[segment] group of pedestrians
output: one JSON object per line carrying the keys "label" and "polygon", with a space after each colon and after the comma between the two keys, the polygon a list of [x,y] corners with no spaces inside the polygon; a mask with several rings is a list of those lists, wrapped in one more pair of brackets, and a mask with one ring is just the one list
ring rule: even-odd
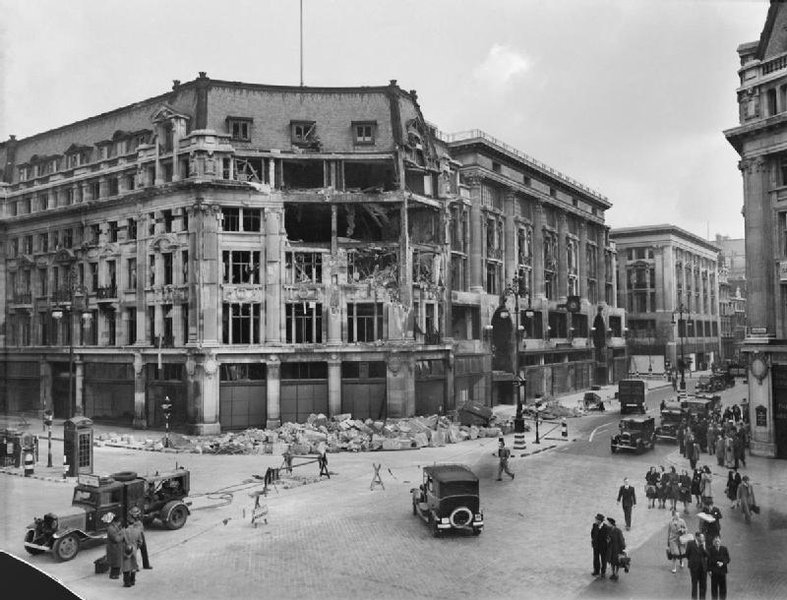
{"label": "group of pedestrians", "polygon": [[698,531],[694,535],[694,539],[687,542],[685,554],[691,578],[691,596],[693,600],[706,598],[708,574],[710,574],[711,588],[711,599],[716,600],[726,600],[727,591],[726,578],[728,570],[727,566],[730,562],[730,556],[727,548],[721,544],[721,537],[713,536],[710,547],[707,546],[705,533]]}
{"label": "group of pedestrians", "polygon": [[139,569],[139,564],[137,558],[137,550],[141,553],[143,569],[152,569],[149,560],[144,533],[144,526],[141,519],[142,514],[140,508],[135,506],[129,510],[127,517],[127,526],[123,525],[122,515],[118,513],[110,513],[112,519],[107,528],[106,559],[109,565],[109,579],[119,579],[121,571],[123,575],[123,586],[128,588],[136,584],[136,573]]}
{"label": "group of pedestrians", "polygon": [[675,467],[671,466],[668,472],[663,465],[658,468],[651,466],[645,477],[646,485],[645,490],[649,508],[655,508],[658,501],[658,508],[663,509],[667,508],[668,501],[670,510],[677,510],[678,501],[683,504],[684,512],[688,514],[688,506],[691,501],[691,495],[692,479],[689,475],[687,470],[683,468],[679,474]]}
{"label": "group of pedestrians", "polygon": [[591,543],[593,551],[593,576],[605,579],[608,564],[611,572],[610,580],[618,580],[619,568],[623,568],[625,572],[629,572],[629,562],[625,551],[626,547],[625,538],[621,530],[617,527],[615,518],[607,517],[598,512],[591,528]]}

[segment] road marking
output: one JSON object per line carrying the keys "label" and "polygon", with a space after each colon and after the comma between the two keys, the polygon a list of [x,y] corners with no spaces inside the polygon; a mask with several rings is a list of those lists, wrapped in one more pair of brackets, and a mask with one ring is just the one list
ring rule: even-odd
{"label": "road marking", "polygon": [[591,433],[588,441],[591,442],[593,441],[593,438],[597,431],[601,430],[611,425],[611,423],[606,423],[608,424],[601,425],[595,428]]}

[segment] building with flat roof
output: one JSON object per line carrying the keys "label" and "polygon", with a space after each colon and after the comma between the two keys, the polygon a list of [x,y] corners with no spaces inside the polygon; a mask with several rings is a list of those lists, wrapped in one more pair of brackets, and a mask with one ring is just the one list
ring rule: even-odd
{"label": "building with flat roof", "polygon": [[[614,250],[602,218],[610,202],[596,192],[488,136],[442,136],[423,117],[416,94],[396,85],[345,88],[277,86],[215,80],[202,73],[163,94],[30,137],[0,142],[0,244],[2,397],[6,411],[36,411],[51,407],[58,418],[79,414],[151,427],[164,424],[162,404],[172,404],[172,423],[196,434],[306,420],[312,412],[374,419],[449,412],[468,399],[488,405],[510,400],[517,367],[528,371],[527,396],[585,388],[595,377],[615,378],[616,353],[623,353],[622,311],[614,306]],[[523,324],[523,334],[511,333],[511,365],[492,365],[504,344],[489,334],[501,295]],[[590,357],[590,314],[602,318],[604,338],[599,357]],[[568,297],[582,297],[580,312],[567,310]],[[512,296],[510,282],[521,274],[522,284]]]}

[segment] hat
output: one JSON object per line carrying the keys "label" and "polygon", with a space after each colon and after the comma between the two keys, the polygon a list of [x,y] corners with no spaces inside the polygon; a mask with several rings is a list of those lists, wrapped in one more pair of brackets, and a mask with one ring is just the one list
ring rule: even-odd
{"label": "hat", "polygon": [[610,517],[608,517],[607,520],[611,525],[615,526],[616,524],[616,522],[614,518]]}
{"label": "hat", "polygon": [[605,517],[602,514],[598,513],[595,518],[597,519],[595,520],[603,521]]}
{"label": "hat", "polygon": [[133,506],[129,511],[129,516],[136,518],[140,517],[142,513],[141,512],[140,508],[137,506]]}

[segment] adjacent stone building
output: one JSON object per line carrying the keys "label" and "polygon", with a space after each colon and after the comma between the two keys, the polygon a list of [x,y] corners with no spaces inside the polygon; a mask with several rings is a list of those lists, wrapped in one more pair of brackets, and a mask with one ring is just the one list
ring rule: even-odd
{"label": "adjacent stone building", "polygon": [[763,30],[758,41],[741,44],[738,48],[740,85],[737,91],[739,106],[739,125],[723,132],[740,156],[739,168],[743,177],[746,277],[746,310],[749,328],[741,350],[747,355],[750,368],[749,395],[752,430],[752,453],[787,458],[787,5],[772,0]]}
{"label": "adjacent stone building", "polygon": [[683,377],[698,369],[708,369],[719,357],[720,348],[719,279],[717,258],[719,247],[675,225],[660,225],[612,229],[611,236],[618,249],[619,304],[627,310],[627,339],[630,356],[629,372],[643,374],[662,374],[680,368],[682,358],[685,366]]}
{"label": "adjacent stone building", "polygon": [[[415,91],[403,91],[394,81],[379,87],[329,88],[275,86],[213,80],[202,72],[196,80],[174,84],[168,93],[46,132],[0,143],[1,258],[0,337],[4,410],[35,411],[51,407],[58,418],[81,413],[93,418],[131,420],[138,428],[163,425],[162,403],[173,404],[173,423],[196,433],[305,420],[312,413],[351,413],[362,420],[447,412],[468,399],[485,404],[511,400],[511,380],[493,370],[488,326],[502,293],[513,309],[518,298],[505,292],[512,277],[527,273],[527,306],[522,306],[521,364],[529,376],[528,396],[585,388],[595,376],[612,381],[623,353],[622,310],[615,308],[614,253],[603,219],[608,200],[571,179],[487,136],[442,136],[423,117]],[[598,313],[604,321],[606,342],[597,362],[590,357],[588,317]],[[570,295],[582,296],[581,313],[569,313],[565,304]]]}

